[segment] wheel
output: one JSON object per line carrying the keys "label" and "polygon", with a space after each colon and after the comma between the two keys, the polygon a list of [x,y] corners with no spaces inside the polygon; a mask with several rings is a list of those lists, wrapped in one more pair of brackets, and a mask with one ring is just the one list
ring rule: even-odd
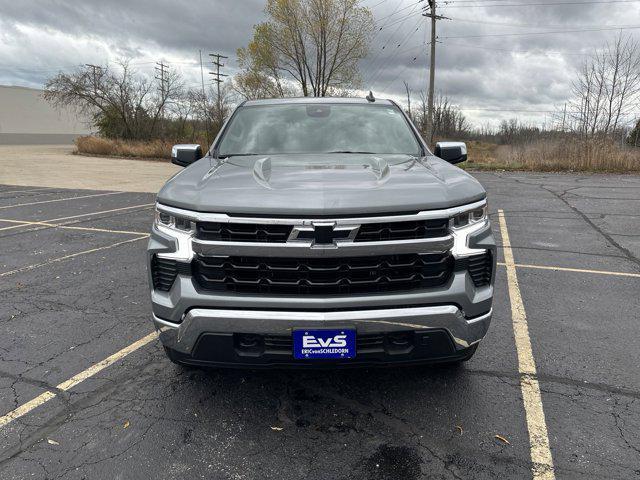
{"label": "wheel", "polygon": [[478,347],[477,343],[467,348],[464,353],[464,356],[455,360],[443,362],[438,365],[448,367],[456,367],[460,366],[465,362],[469,361],[474,355]]}

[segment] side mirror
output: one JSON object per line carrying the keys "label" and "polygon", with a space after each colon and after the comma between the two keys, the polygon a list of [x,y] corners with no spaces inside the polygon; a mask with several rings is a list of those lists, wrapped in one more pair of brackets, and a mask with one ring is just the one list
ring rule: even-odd
{"label": "side mirror", "polygon": [[463,162],[467,160],[467,148],[465,142],[438,142],[435,147],[434,154],[444,160],[452,164],[455,164]]}
{"label": "side mirror", "polygon": [[172,147],[172,157],[171,159],[172,163],[180,166],[185,167],[193,163],[203,157],[201,146],[196,144],[177,144]]}

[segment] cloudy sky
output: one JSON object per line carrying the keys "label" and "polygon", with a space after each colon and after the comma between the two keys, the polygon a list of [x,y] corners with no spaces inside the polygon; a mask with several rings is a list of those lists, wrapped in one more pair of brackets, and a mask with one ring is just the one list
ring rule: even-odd
{"label": "cloudy sky", "polygon": [[[438,22],[437,90],[459,105],[475,124],[494,124],[501,119],[515,117],[540,125],[567,100],[576,69],[587,56],[621,32],[640,39],[640,0],[440,0],[439,13],[450,19]],[[185,75],[188,84],[196,86],[201,79],[197,53],[219,52],[230,57],[224,71],[231,74],[236,70],[235,50],[249,41],[253,25],[263,20],[264,0],[192,0],[188,2],[171,0],[0,0],[0,84],[40,87],[49,76],[85,63],[104,65],[126,57],[144,74],[153,74],[154,62],[162,60]],[[366,88],[372,88],[376,95],[404,99],[404,80],[410,85],[415,101],[427,83],[427,48],[428,26],[421,12],[426,0],[362,0],[363,5],[371,8],[378,25],[369,56],[360,63]]]}

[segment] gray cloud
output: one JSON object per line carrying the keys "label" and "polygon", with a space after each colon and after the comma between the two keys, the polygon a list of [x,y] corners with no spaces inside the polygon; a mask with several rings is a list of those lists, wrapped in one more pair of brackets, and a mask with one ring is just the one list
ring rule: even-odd
{"label": "gray cloud", "polygon": [[[229,56],[227,71],[233,74],[235,67],[235,50],[249,41],[253,26],[263,20],[264,0],[193,0],[189,2],[162,0],[58,0],[54,2],[39,0],[0,0],[0,84],[39,86],[56,71],[87,63],[105,64],[129,56],[137,68],[151,75],[154,61],[163,59],[182,72],[191,84],[199,81],[198,49],[208,52],[217,51]],[[548,0],[450,0],[440,11],[452,19],[438,22],[437,89],[463,108],[471,119],[476,122],[495,121],[517,114],[474,109],[552,110],[566,102],[575,70],[588,54],[616,36],[617,30],[533,35],[504,35],[564,30],[633,24],[640,15],[640,3],[563,5],[560,0],[553,5],[501,7],[488,7],[493,4],[553,3]],[[417,100],[419,90],[426,89],[428,56],[426,19],[420,15],[422,4],[412,0],[363,0],[363,4],[371,7],[381,29],[377,31],[368,57],[361,62],[364,87],[381,95],[404,98],[404,81],[408,82]],[[520,112],[519,116],[532,121],[541,122],[545,114]],[[630,35],[638,35],[640,30],[626,30]]]}

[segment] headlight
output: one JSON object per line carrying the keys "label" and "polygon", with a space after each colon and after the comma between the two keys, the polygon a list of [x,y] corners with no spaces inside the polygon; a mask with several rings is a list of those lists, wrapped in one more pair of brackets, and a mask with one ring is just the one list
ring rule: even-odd
{"label": "headlight", "polygon": [[487,206],[486,201],[483,205],[468,209],[461,212],[450,218],[450,224],[451,232],[454,238],[453,254],[456,259],[475,255],[485,253],[485,249],[469,247],[469,236],[483,228],[488,223]]}
{"label": "headlight", "polygon": [[155,215],[155,221],[156,225],[160,225],[171,229],[183,232],[191,232],[195,230],[195,224],[191,220],[165,212],[156,208]]}
{"label": "headlight", "polygon": [[482,206],[474,209],[468,210],[458,214],[451,218],[450,223],[451,228],[458,229],[486,221],[487,217],[487,206],[486,204]]}

